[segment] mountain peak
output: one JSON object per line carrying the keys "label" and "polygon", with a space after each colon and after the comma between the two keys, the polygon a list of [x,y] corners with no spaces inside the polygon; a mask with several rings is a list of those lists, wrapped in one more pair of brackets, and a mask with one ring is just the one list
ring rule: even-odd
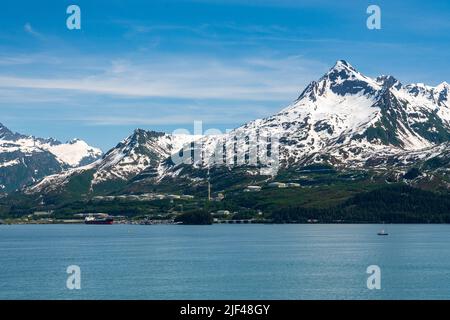
{"label": "mountain peak", "polygon": [[450,85],[445,81],[436,86],[436,90],[440,91],[444,90],[448,90],[450,89]]}
{"label": "mountain peak", "polygon": [[8,128],[1,123],[0,124],[0,139],[11,140],[15,140],[20,138],[22,136],[18,134],[13,132]]}
{"label": "mountain peak", "polygon": [[5,126],[1,123],[0,124],[0,136],[1,136],[5,133],[11,134],[12,132]]}
{"label": "mountain peak", "polygon": [[119,143],[115,148],[125,148],[128,152],[134,149],[146,144],[150,141],[154,141],[166,134],[162,132],[150,131],[140,128],[136,128],[131,135]]}
{"label": "mountain peak", "polygon": [[135,128],[133,132],[137,134],[140,133],[146,132],[146,130],[141,128]]}
{"label": "mountain peak", "polygon": [[327,92],[332,92],[332,93],[340,96],[344,96],[348,94],[353,95],[361,94],[366,95],[373,95],[384,86],[373,79],[365,76],[358,71],[349,63],[345,60],[338,60],[331,69],[317,81],[312,81],[299,96],[296,101],[297,102],[304,98],[314,101],[316,101],[319,96],[327,96]]}
{"label": "mountain peak", "polygon": [[342,79],[342,80],[353,77],[360,74],[351,64],[344,60],[338,60],[331,69],[327,72],[323,78],[329,78],[334,81],[338,78]]}
{"label": "mountain peak", "polygon": [[165,135],[165,133],[151,130],[147,130],[139,128],[136,128],[131,136],[132,137],[138,138],[142,137],[147,138],[158,138]]}
{"label": "mountain peak", "polygon": [[348,69],[354,71],[356,71],[356,69],[349,63],[345,60],[337,60],[335,64],[331,69],[332,70],[337,70]]}
{"label": "mountain peak", "polygon": [[359,72],[350,64],[344,60],[338,60],[332,68],[320,79],[318,84],[322,92],[324,92],[323,88],[328,87],[335,94],[343,96],[347,94],[357,94],[362,92],[364,95],[373,94],[376,90],[380,89],[380,85],[374,80],[365,76]]}
{"label": "mountain peak", "polygon": [[438,104],[442,106],[443,105],[449,107],[450,86],[447,82],[446,82],[445,81],[435,87],[435,96],[437,99]]}
{"label": "mountain peak", "polygon": [[393,88],[400,89],[402,86],[402,84],[394,77],[390,75],[381,75],[376,78],[375,81],[385,88],[390,88],[395,87]]}

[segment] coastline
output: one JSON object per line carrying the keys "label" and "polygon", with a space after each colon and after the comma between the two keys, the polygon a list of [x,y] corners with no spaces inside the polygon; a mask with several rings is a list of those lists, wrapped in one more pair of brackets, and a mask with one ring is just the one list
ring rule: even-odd
{"label": "coastline", "polygon": [[[211,224],[187,224],[172,222],[154,222],[146,223],[131,221],[121,221],[112,223],[111,225],[145,225],[149,226],[154,225],[179,225],[183,226],[202,225],[224,225],[222,224],[231,225],[305,225],[380,225],[384,224],[389,225],[449,225],[449,223],[425,222],[392,222],[386,223],[382,221],[378,222],[359,221],[359,222],[284,222],[283,223],[277,222],[271,222],[267,221],[255,222],[221,222],[219,223],[215,222]],[[9,221],[0,223],[0,226],[5,225],[85,225],[84,219],[79,221],[54,221],[50,222],[34,221],[25,222]]]}

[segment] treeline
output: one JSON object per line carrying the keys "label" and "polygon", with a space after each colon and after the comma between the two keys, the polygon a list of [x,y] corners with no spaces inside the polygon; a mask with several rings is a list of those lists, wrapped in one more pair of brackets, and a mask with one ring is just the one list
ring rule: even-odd
{"label": "treeline", "polygon": [[397,185],[383,188],[369,192],[358,194],[339,205],[334,207],[323,209],[299,207],[290,207],[280,208],[272,212],[270,218],[276,223],[305,223],[313,221],[321,223],[379,223],[383,222],[388,223],[450,223],[450,198],[448,194],[439,194],[414,188],[404,185]]}
{"label": "treeline", "polygon": [[179,222],[186,225],[209,225],[213,223],[213,219],[212,215],[208,212],[202,211],[201,210],[197,211],[187,212],[180,215],[175,218],[175,222]]}

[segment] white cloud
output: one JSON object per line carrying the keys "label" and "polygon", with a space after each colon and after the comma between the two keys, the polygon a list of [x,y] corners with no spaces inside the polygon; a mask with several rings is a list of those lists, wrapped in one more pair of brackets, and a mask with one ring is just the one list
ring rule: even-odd
{"label": "white cloud", "polygon": [[194,123],[194,121],[201,121],[206,122],[209,124],[220,124],[224,123],[223,115],[206,115],[204,114],[200,116],[180,114],[172,114],[174,115],[161,116],[150,118],[152,117],[115,116],[89,117],[77,119],[87,124],[99,126],[106,125],[104,126],[113,125],[125,125],[142,126],[181,125]]}
{"label": "white cloud", "polygon": [[27,57],[22,57],[18,56],[14,57],[4,56],[6,57],[0,56],[0,65],[5,66],[11,66],[28,64],[32,62],[32,59]]}
{"label": "white cloud", "polygon": [[37,38],[43,38],[43,35],[35,30],[28,21],[24,26],[24,31],[33,36]]}
{"label": "white cloud", "polygon": [[91,65],[85,65],[78,74],[74,74],[73,68],[68,72],[65,67],[76,65],[76,61],[68,59],[67,63],[62,63],[58,66],[53,65],[50,73],[44,76],[25,76],[5,74],[0,74],[0,88],[26,88],[46,90],[60,90],[81,92],[105,95],[144,98],[207,99],[246,100],[258,101],[271,100],[287,101],[295,97],[307,83],[315,78],[326,68],[323,64],[305,59],[299,56],[292,56],[280,58],[268,57],[255,57],[235,59],[220,59],[198,56],[189,56],[173,57],[155,57],[139,59],[126,58],[115,58],[106,63],[99,58],[91,60]]}
{"label": "white cloud", "polygon": [[50,121],[72,125],[76,123],[92,127],[99,126],[114,126],[163,128],[167,126],[185,126],[199,120],[209,125],[235,127],[251,120],[268,116],[280,110],[297,97],[307,84],[322,74],[329,66],[297,56],[256,56],[220,58],[200,55],[168,56],[115,56],[107,57],[58,55],[58,59],[51,55],[41,54],[29,58],[41,62],[28,64],[19,68],[13,67],[0,71],[0,106],[3,116],[23,120]]}

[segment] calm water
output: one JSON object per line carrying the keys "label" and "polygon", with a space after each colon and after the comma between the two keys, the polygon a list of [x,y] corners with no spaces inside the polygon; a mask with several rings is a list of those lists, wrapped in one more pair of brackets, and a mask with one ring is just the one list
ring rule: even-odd
{"label": "calm water", "polygon": [[[24,225],[20,226],[0,226],[0,299],[432,299],[450,299],[450,225],[390,225],[386,227],[390,235],[386,237],[376,236],[380,226],[374,225],[279,225],[141,226],[119,225],[105,226],[69,225]],[[81,290],[70,291],[66,287],[66,267],[77,264],[81,269]],[[368,290],[366,268],[370,265],[379,265],[382,271],[381,290]]]}

